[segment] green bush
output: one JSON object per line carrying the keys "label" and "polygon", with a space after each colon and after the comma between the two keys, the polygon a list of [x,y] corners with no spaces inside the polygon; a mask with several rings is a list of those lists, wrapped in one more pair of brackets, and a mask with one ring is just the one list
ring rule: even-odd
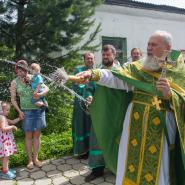
{"label": "green bush", "polygon": [[43,133],[47,135],[53,133],[61,133],[61,132],[69,130],[69,128],[71,128],[72,107],[72,103],[73,99],[71,95],[67,94],[66,92],[61,89],[54,89],[53,91],[52,86],[46,98],[49,104],[49,111],[46,115],[47,122],[47,126]]}
{"label": "green bush", "polygon": [[[58,132],[58,134],[42,135],[41,138],[41,146],[39,154],[39,159],[42,160],[53,158],[59,158],[65,155],[73,153],[72,152],[72,145],[71,130],[67,131],[66,131],[60,134]],[[24,137],[23,132],[20,130],[15,133],[15,134],[17,149],[17,154],[11,156],[10,161],[10,166],[14,167],[18,166],[22,166],[27,164],[28,160],[27,155],[25,150]]]}

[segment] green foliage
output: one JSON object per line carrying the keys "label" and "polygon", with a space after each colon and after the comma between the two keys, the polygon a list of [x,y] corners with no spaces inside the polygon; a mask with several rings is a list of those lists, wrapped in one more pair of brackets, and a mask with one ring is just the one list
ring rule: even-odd
{"label": "green foliage", "polygon": [[13,48],[9,48],[5,45],[0,44],[0,53],[1,59],[5,59],[9,58],[9,59],[13,58],[14,54],[14,52],[15,52]]}
{"label": "green foliage", "polygon": [[13,57],[14,51],[14,50],[5,46],[0,43],[0,94],[1,100],[8,100],[9,102],[10,98],[9,100],[10,95],[9,88],[11,80],[13,77],[14,66],[8,64],[4,62],[6,59],[7,58],[11,59]]}
{"label": "green foliage", "polygon": [[[98,45],[91,46],[91,43],[100,29],[100,25],[90,34],[89,38],[85,41],[84,36],[95,21],[92,17],[95,11],[95,8],[103,1],[99,0],[72,0],[74,1],[68,0],[36,0],[32,1],[24,0],[6,0],[1,3],[1,10],[4,16],[0,17],[0,43],[11,49],[15,49],[15,58],[25,58],[31,60],[36,60],[41,63],[49,59],[55,59],[58,63],[63,62],[72,58],[76,58],[78,56],[78,52],[82,50],[96,50]],[[83,41],[83,44],[80,42]]]}
{"label": "green foliage", "polygon": [[49,135],[49,137],[47,136],[43,136],[42,141],[42,150],[39,155],[42,159],[55,158],[62,156],[63,156],[72,152],[72,143],[71,130],[67,132],[63,132],[62,134],[54,134],[54,133]]}
{"label": "green foliage", "polygon": [[[15,60],[21,58],[27,59],[29,64],[35,61],[41,64],[42,73],[49,74],[58,67],[65,66],[68,72],[72,72],[74,67],[81,59],[81,53],[86,50],[95,51],[99,45],[94,45],[92,44],[97,34],[100,30],[100,24],[89,35],[89,39],[85,35],[95,21],[92,17],[96,7],[103,1],[99,0],[92,0],[88,1],[84,0],[75,0],[71,1],[65,0],[42,0],[44,1],[37,0],[33,1],[25,0],[7,0],[0,2],[0,80],[0,95],[2,100],[10,100],[10,95],[9,88],[11,80],[14,78],[14,66],[6,63],[5,60]],[[48,67],[50,66],[56,66],[54,67]]]}
{"label": "green foliage", "polygon": [[67,130],[71,127],[72,106],[72,102],[73,98],[68,94],[60,88],[56,89],[51,89],[54,87],[50,87],[50,91],[47,96],[47,100],[49,104],[49,111],[50,112],[46,113],[47,123],[47,127],[44,131],[45,134],[56,133],[60,133]]}
{"label": "green foliage", "polygon": [[[4,74],[6,73],[0,72],[0,94],[1,100],[6,101],[10,101],[10,92],[9,90],[10,84],[13,74],[12,75],[10,71],[9,75]],[[4,66],[0,69],[5,68],[6,68],[6,66]]]}
{"label": "green foliage", "polygon": [[[44,160],[52,158],[59,158],[72,152],[72,145],[71,130],[68,130],[68,131],[61,133],[55,134],[55,133],[45,136],[47,135],[42,135],[41,140],[41,146],[39,154],[39,158],[40,160]],[[10,159],[10,166],[14,167],[19,166],[26,165],[28,161],[27,155],[25,150],[24,137],[23,132],[20,130],[14,134],[16,140],[17,150],[17,154],[13,155]]]}
{"label": "green foliage", "polygon": [[[87,50],[96,51],[99,45],[94,45],[92,44],[97,34],[100,30],[100,24],[92,32],[86,40],[84,36],[93,24],[95,20],[92,17],[96,7],[103,1],[99,0],[72,0],[74,1],[68,0],[36,0],[32,1],[28,0],[6,0],[1,2],[0,3],[0,13],[4,15],[0,17],[0,55],[2,60],[0,60],[0,92],[1,100],[10,101],[10,96],[9,89],[10,83],[15,77],[14,70],[14,66],[6,63],[5,60],[10,60],[22,58],[27,59],[29,64],[35,60],[41,64],[42,72],[44,74],[48,74],[55,70],[55,67],[60,67],[63,65],[69,73],[72,73],[75,65],[80,63],[82,52]],[[50,91],[46,98],[49,104],[49,111],[46,115],[47,127],[43,132],[42,143],[40,154],[40,159],[45,159],[62,156],[70,152],[72,147],[71,134],[71,122],[73,97],[60,88],[55,88],[51,86]],[[10,161],[12,165],[22,165],[27,163],[27,155],[25,154],[24,141],[24,133],[20,130],[14,134],[17,141],[18,151],[17,155],[13,156]],[[10,116],[12,119],[18,116],[14,109],[12,110]],[[21,128],[21,123],[19,123],[17,127]]]}

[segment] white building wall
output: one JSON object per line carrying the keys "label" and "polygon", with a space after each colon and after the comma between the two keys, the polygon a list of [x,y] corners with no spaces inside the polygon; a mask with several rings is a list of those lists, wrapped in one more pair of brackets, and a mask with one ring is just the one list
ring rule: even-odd
{"label": "white building wall", "polygon": [[[96,20],[96,24],[101,23],[101,31],[98,36],[96,42],[97,43],[101,42],[102,36],[113,37],[122,37],[127,39],[127,56],[130,56],[130,50],[134,47],[138,47],[144,52],[146,52],[147,42],[149,37],[154,31],[159,30],[165,30],[171,33],[173,37],[173,49],[185,49],[185,37],[184,39],[185,31],[185,15],[178,14],[158,11],[141,9],[137,8],[133,8],[121,6],[106,5],[102,5],[97,8],[95,15]],[[97,62],[100,63],[101,61],[101,47],[100,51],[95,54]]]}

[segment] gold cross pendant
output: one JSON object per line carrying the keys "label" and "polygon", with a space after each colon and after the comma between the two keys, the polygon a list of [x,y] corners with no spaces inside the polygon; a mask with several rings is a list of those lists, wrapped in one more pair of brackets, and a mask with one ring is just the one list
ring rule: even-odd
{"label": "gold cross pendant", "polygon": [[160,99],[159,100],[157,96],[154,96],[152,99],[152,105],[156,106],[156,110],[161,110],[160,105],[162,103]]}

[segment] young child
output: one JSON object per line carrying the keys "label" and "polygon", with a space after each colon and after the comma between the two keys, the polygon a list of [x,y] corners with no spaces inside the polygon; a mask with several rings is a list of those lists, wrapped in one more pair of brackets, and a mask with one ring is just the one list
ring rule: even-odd
{"label": "young child", "polygon": [[[44,83],[43,80],[42,76],[40,74],[40,69],[41,71],[40,65],[36,63],[32,63],[30,67],[31,72],[33,76],[31,79],[31,86],[34,91],[33,95],[34,94],[35,94],[39,93],[43,91],[42,84]],[[40,99],[36,99],[32,98],[32,103],[39,107],[46,107],[47,109],[48,105],[48,104],[45,98],[46,97],[41,97]]]}
{"label": "young child", "polygon": [[10,155],[12,155],[16,153],[16,147],[12,130],[17,130],[17,127],[13,124],[15,124],[21,120],[20,118],[15,118],[17,119],[11,120],[7,119],[8,114],[10,109],[10,104],[6,102],[2,102],[1,105],[2,109],[2,113],[0,116],[0,157],[2,161],[2,167],[3,165],[2,173],[0,173],[0,178],[5,179],[14,179],[16,176],[14,171],[10,169],[9,168],[9,159]]}

